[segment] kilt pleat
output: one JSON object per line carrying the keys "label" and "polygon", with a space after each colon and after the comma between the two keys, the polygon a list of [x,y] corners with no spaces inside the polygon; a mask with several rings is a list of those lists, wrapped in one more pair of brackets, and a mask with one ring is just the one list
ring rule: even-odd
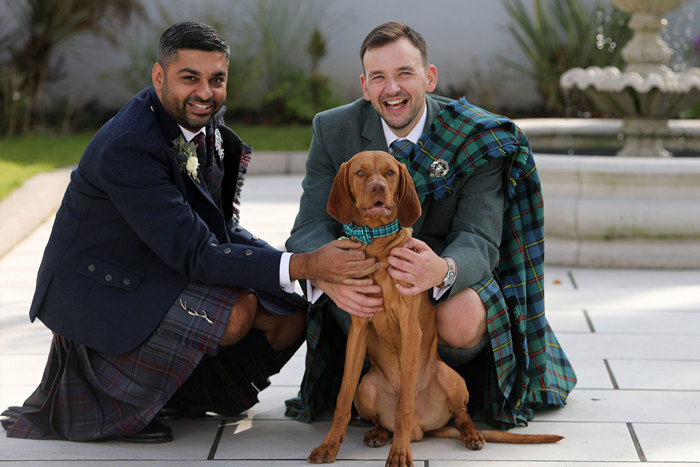
{"label": "kilt pleat", "polygon": [[[21,407],[10,407],[4,413],[2,423],[9,437],[86,441],[112,438],[138,432],[148,424],[197,369],[204,356],[206,367],[219,366],[234,382],[229,387],[236,385],[254,390],[255,396],[235,390],[227,404],[220,400],[220,406],[230,411],[247,409],[257,401],[257,386],[263,386],[271,371],[276,373],[297,349],[280,352],[270,350],[270,365],[263,357],[267,351],[258,351],[255,359],[249,349],[252,339],[248,338],[235,346],[224,348],[218,346],[232,307],[239,294],[237,289],[190,284],[177,298],[160,324],[146,340],[125,354],[110,355],[85,346],[55,334],[41,383]],[[270,348],[263,336],[259,333],[253,349]],[[206,391],[200,394],[202,401],[212,401]],[[201,405],[206,411],[212,408],[206,402]],[[200,387],[195,383],[189,382],[185,387]],[[235,353],[238,364],[230,357]],[[219,362],[220,354],[228,357]],[[251,383],[253,376],[257,384]]]}

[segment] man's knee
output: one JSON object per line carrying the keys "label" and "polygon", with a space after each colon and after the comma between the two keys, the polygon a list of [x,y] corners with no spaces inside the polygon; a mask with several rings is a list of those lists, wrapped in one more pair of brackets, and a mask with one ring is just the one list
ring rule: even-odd
{"label": "man's knee", "polygon": [[304,312],[298,312],[282,317],[276,317],[275,325],[265,334],[272,348],[276,350],[280,350],[288,348],[299,343],[303,340],[306,328],[306,316]]}
{"label": "man's knee", "polygon": [[486,331],[486,308],[476,292],[468,288],[452,297],[446,302],[440,304],[437,309],[437,329],[440,343],[455,348],[471,348],[479,344]]}
{"label": "man's knee", "polygon": [[258,306],[258,300],[254,293],[242,291],[236,300],[231,310],[224,332],[220,341],[220,345],[225,346],[232,345],[241,340],[252,328]]}

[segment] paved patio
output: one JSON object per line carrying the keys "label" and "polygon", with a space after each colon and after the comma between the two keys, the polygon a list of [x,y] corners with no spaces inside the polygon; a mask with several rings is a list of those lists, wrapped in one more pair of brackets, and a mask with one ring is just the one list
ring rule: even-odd
{"label": "paved patio", "polygon": [[[531,425],[516,430],[525,433],[557,433],[566,437],[556,445],[522,446],[487,444],[482,451],[468,451],[455,440],[429,439],[413,444],[413,456],[417,466],[483,465],[488,466],[634,465],[647,462],[657,465],[700,465],[700,271],[601,270],[546,267],[546,301],[549,320],[578,374],[579,382],[564,409],[538,413]],[[247,466],[278,465],[285,466],[306,465],[305,458],[324,436],[330,423],[327,417],[308,425],[284,417],[284,400],[296,394],[303,371],[304,353],[303,348],[281,372],[272,378],[272,386],[261,393],[260,402],[239,419],[211,418],[168,422],[173,429],[175,442],[157,445],[138,445],[119,442],[80,443],[8,439],[0,428],[0,463],[15,466],[170,466],[226,465]],[[30,325],[27,316],[36,274],[51,225],[51,218],[0,259],[0,408],[21,404],[39,383],[50,341],[50,332],[39,322]],[[297,212],[301,175],[274,176],[249,176],[244,193],[243,225],[281,248]],[[365,426],[350,426],[336,465],[382,465],[389,448],[370,448],[361,443]]]}

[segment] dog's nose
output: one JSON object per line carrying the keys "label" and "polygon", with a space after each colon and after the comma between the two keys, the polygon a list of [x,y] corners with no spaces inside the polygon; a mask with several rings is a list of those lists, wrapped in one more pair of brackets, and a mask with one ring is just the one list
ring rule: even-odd
{"label": "dog's nose", "polygon": [[369,188],[372,193],[381,193],[385,192],[387,188],[386,184],[383,181],[377,180],[370,182]]}

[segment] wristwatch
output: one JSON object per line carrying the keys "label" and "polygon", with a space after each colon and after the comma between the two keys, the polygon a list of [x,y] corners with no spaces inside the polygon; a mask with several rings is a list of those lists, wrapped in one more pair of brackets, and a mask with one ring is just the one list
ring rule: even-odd
{"label": "wristwatch", "polygon": [[446,257],[445,260],[447,262],[448,268],[447,272],[442,282],[437,288],[444,289],[449,288],[454,284],[456,277],[456,265],[453,259],[449,257]]}

